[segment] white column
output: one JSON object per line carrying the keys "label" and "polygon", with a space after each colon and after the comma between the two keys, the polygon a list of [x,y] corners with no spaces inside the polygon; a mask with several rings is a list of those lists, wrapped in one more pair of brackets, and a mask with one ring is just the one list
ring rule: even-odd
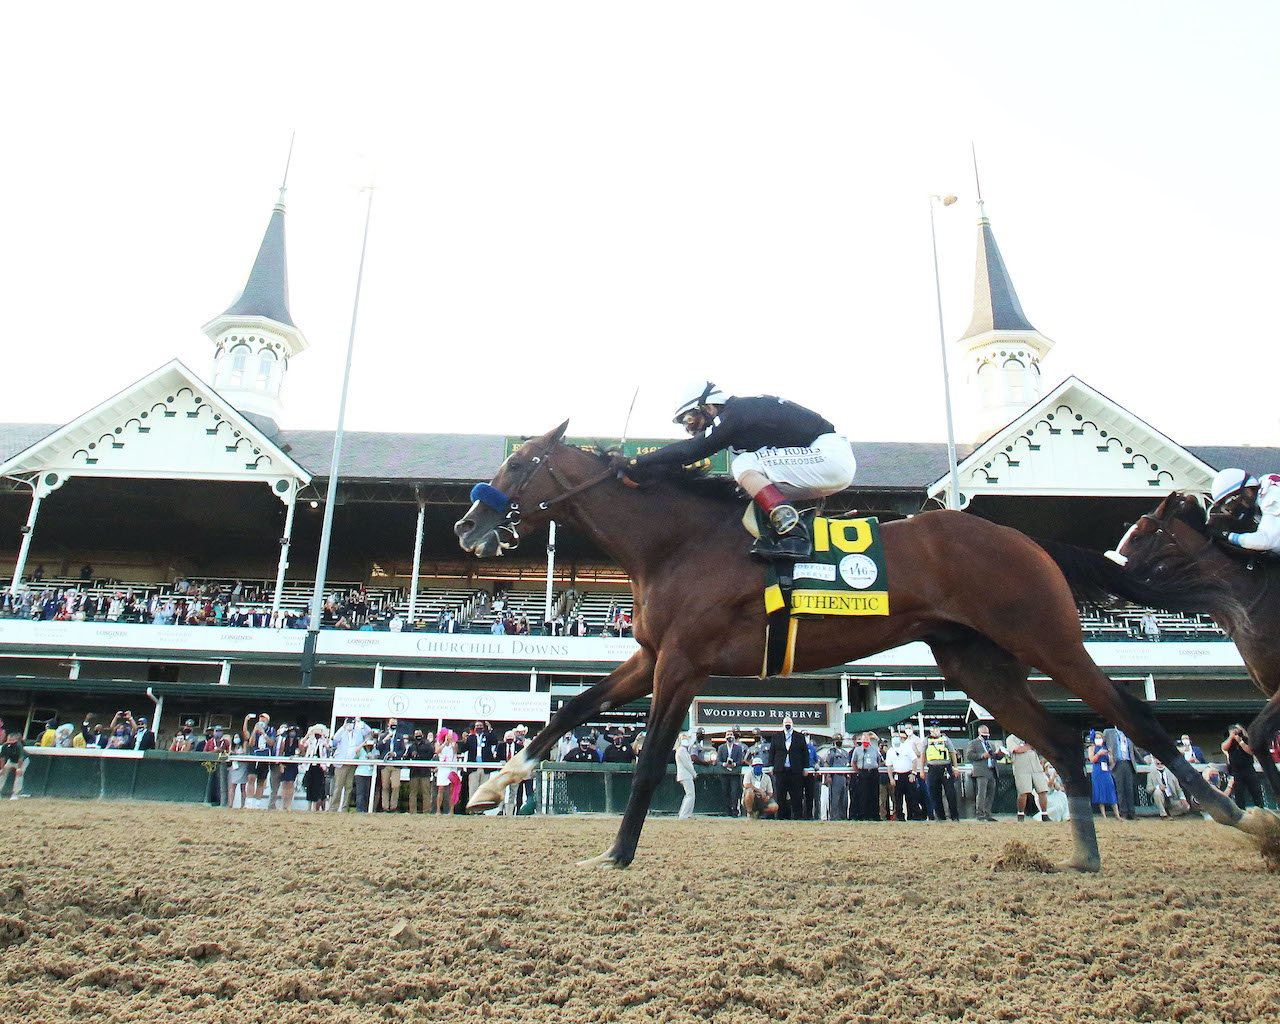
{"label": "white column", "polygon": [[11,588],[15,593],[21,585],[40,505],[43,497],[37,486],[33,486],[33,497],[26,523],[23,529],[21,544],[14,569]]}
{"label": "white column", "polygon": [[272,605],[272,616],[274,620],[280,609],[282,597],[282,590],[286,572],[289,562],[289,555],[292,529],[296,504],[297,486],[295,481],[289,490],[286,517],[283,535],[280,539],[280,553],[275,587]]}
{"label": "white column", "polygon": [[416,610],[425,516],[425,504],[420,501],[417,518],[410,593],[407,620],[410,625],[416,621]]}
{"label": "white column", "polygon": [[373,679],[373,685],[375,689],[379,689],[382,687],[383,677],[383,666],[381,662],[375,663]]}
{"label": "white column", "polygon": [[552,608],[554,581],[556,526],[556,522],[552,519],[549,523],[549,529],[547,545],[547,565],[546,588],[544,616],[544,623],[552,618]]}

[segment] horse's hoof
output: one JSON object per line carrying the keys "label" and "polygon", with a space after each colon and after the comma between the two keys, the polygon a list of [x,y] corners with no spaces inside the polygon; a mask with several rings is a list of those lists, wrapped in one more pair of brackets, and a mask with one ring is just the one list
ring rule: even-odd
{"label": "horse's hoof", "polygon": [[1074,858],[1061,865],[1060,870],[1081,873],[1098,873],[1101,869],[1101,864],[1100,859],[1094,858]]}
{"label": "horse's hoof", "polygon": [[619,864],[616,857],[610,853],[606,852],[591,858],[577,862],[577,866],[584,867],[593,867],[605,869],[619,869],[626,866]]}
{"label": "horse's hoof", "polygon": [[503,799],[502,791],[486,782],[479,787],[465,806],[468,813],[474,812],[479,813],[493,808],[499,805]]}
{"label": "horse's hoof", "polygon": [[1269,871],[1280,872],[1280,815],[1266,809],[1254,807],[1247,810],[1235,827],[1250,835],[1257,841],[1260,853],[1264,860]]}
{"label": "horse's hoof", "polygon": [[471,798],[466,806],[467,813],[481,813],[490,810],[499,805],[500,800],[483,797],[478,793]]}

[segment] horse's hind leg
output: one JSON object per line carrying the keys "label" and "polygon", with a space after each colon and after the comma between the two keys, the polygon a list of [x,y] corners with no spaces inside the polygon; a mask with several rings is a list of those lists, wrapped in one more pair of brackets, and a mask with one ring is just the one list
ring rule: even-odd
{"label": "horse's hind leg", "polygon": [[1280,804],[1280,770],[1270,755],[1271,745],[1280,727],[1280,691],[1276,692],[1249,725],[1247,730],[1251,746],[1255,750],[1257,759],[1270,786],[1274,798]]}
{"label": "horse's hind leg", "polygon": [[1068,797],[1073,838],[1073,854],[1066,867],[1077,871],[1094,872],[1100,870],[1100,857],[1090,799],[1091,785],[1084,769],[1080,738],[1074,729],[1055,718],[1035,699],[1027,685],[1027,669],[1001,647],[980,634],[971,633],[960,637],[928,640],[938,665],[947,680],[971,696],[995,716],[1002,726],[1026,740],[1053,764],[1063,782]]}
{"label": "horse's hind leg", "polygon": [[602,710],[621,706],[649,693],[653,686],[653,658],[648,650],[642,648],[602,680],[565,703],[552,717],[549,723],[517,754],[477,789],[467,805],[467,812],[485,811],[502,803],[504,789],[528,778],[537,763],[544,759],[558,739],[570,730],[593,718]]}
{"label": "horse's hind leg", "polygon": [[1172,738],[1158,722],[1148,704],[1117,688],[1089,657],[1081,644],[1078,651],[1064,659],[1047,657],[1037,663],[1046,674],[1081,698],[1106,720],[1121,727],[1138,746],[1152,754],[1173,772],[1187,795],[1194,798],[1209,815],[1220,824],[1241,827],[1243,814],[1230,799],[1211,786],[1183,757]]}
{"label": "horse's hind leg", "polygon": [[624,868],[631,865],[654,791],[666,775],[675,741],[693,698],[705,675],[696,674],[683,654],[662,654],[659,659],[653,700],[648,720],[645,742],[637,763],[628,804],[612,847],[605,853],[581,862],[580,866],[591,866]]}

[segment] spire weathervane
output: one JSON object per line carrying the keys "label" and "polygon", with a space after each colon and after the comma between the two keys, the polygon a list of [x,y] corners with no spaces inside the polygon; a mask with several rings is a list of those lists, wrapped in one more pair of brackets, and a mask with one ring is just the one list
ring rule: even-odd
{"label": "spire weathervane", "polygon": [[981,215],[985,215],[984,205],[984,201],[982,197],[976,152],[976,146],[971,139],[971,150],[977,196],[977,200]]}
{"label": "spire weathervane", "polygon": [[287,189],[287,179],[290,167],[293,147],[296,136],[296,132],[292,132],[287,157],[279,193],[278,205],[283,205],[284,201],[284,196]]}

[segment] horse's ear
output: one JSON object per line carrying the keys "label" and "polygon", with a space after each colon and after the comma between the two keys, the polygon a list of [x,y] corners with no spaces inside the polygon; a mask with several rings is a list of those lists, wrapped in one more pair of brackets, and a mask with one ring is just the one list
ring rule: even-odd
{"label": "horse's ear", "polygon": [[550,433],[549,440],[554,443],[562,441],[569,424],[569,419],[566,419],[554,430]]}

